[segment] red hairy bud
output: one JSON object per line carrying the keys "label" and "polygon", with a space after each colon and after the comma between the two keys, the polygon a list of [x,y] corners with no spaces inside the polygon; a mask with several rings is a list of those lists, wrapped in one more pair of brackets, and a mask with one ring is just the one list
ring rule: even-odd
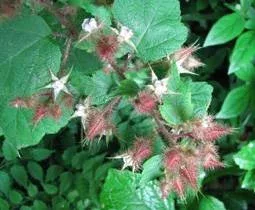
{"label": "red hairy bud", "polygon": [[137,165],[139,165],[146,159],[151,155],[152,151],[151,141],[143,138],[137,138],[133,146],[133,149],[130,151],[133,161],[137,163]]}
{"label": "red hairy bud", "polygon": [[150,113],[155,109],[157,104],[156,99],[153,94],[151,94],[148,92],[140,92],[138,95],[137,99],[134,101],[134,105],[137,111],[141,113]]}
{"label": "red hairy bud", "polygon": [[112,35],[107,35],[109,36],[102,36],[98,41],[96,45],[96,51],[98,55],[102,60],[107,61],[112,61],[113,58],[118,48],[118,42],[117,37]]}
{"label": "red hairy bud", "polygon": [[112,127],[109,122],[108,122],[104,113],[96,111],[91,111],[88,117],[87,126],[86,124],[87,130],[87,131],[86,135],[89,140],[92,140],[97,136],[103,135],[106,131],[112,128]]}
{"label": "red hairy bud", "polygon": [[171,150],[170,150],[165,153],[164,162],[165,168],[169,171],[176,170],[176,168],[180,166],[182,160],[182,156],[179,150],[175,149]]}
{"label": "red hairy bud", "polygon": [[192,129],[191,136],[195,139],[201,140],[204,141],[212,141],[216,140],[221,137],[230,134],[232,131],[232,129],[219,124],[215,122],[213,122],[213,118],[209,116],[203,119],[198,121],[197,121],[192,125]]}

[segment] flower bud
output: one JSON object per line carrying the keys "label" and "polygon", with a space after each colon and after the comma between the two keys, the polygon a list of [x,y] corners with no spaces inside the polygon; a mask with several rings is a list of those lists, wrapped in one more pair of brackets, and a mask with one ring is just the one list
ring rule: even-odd
{"label": "flower bud", "polygon": [[110,35],[106,35],[108,36],[102,36],[97,42],[96,47],[96,51],[99,57],[104,61],[112,61],[115,54],[118,48],[118,41],[116,36]]}
{"label": "flower bud", "polygon": [[157,104],[156,99],[153,95],[148,92],[140,92],[138,95],[137,99],[134,102],[134,106],[137,111],[141,113],[148,113],[146,114],[152,113],[154,109],[155,109]]}

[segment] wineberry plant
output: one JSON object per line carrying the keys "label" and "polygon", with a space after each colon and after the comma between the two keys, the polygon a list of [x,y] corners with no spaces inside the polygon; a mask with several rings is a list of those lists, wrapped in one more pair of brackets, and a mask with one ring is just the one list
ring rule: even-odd
{"label": "wineberry plant", "polygon": [[[255,51],[252,45],[255,39],[254,32],[254,1],[226,2],[208,1],[148,0],[22,0],[6,1],[0,2],[0,131],[1,145],[0,194],[0,209],[19,209],[23,210],[52,209],[95,209],[117,210],[124,209],[154,210],[194,209],[205,210],[213,209],[226,210],[252,208],[254,194],[247,191],[239,193],[242,189],[254,190],[254,141],[241,148],[242,132],[246,141],[252,135],[254,104],[253,92]],[[229,71],[222,74],[234,89],[224,98],[226,91],[217,81],[217,68],[224,62],[224,56],[232,49]],[[217,49],[218,54],[213,55],[211,46],[224,44],[238,37],[234,47]],[[211,19],[203,19],[203,12],[215,12],[216,23],[211,27]],[[241,187],[230,193],[227,186],[239,183],[238,177],[243,175]],[[225,151],[229,141],[229,152]],[[249,200],[244,199],[249,195]]]}

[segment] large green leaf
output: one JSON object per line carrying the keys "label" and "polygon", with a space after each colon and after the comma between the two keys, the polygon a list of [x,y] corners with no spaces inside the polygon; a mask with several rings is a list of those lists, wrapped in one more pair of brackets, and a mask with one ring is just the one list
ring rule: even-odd
{"label": "large green leaf", "polygon": [[208,46],[226,43],[236,37],[243,31],[245,22],[243,17],[238,13],[233,13],[224,16],[221,18],[214,24],[206,38],[204,45],[205,47]]}
{"label": "large green leaf", "polygon": [[234,155],[234,160],[237,165],[242,169],[250,170],[255,169],[255,152],[254,154],[255,148],[255,141],[251,141],[250,143],[245,146],[244,145],[238,153]]}
{"label": "large green leaf", "polygon": [[248,106],[250,98],[250,86],[246,85],[237,88],[230,91],[225,100],[222,106],[220,111],[217,115],[217,116],[215,117],[224,119],[236,117],[243,113]]}
{"label": "large green leaf", "polygon": [[224,205],[221,201],[214,197],[210,196],[206,196],[202,198],[199,205],[199,210],[226,210],[225,206]]}
{"label": "large green leaf", "polygon": [[37,90],[50,82],[49,68],[54,72],[59,71],[61,56],[60,49],[48,39],[46,38],[51,32],[46,23],[39,16],[27,16],[8,21],[0,25],[0,32],[1,36],[0,43],[0,48],[6,50],[1,50],[0,55],[0,98],[1,96],[0,105],[1,112],[0,115],[0,123],[7,141],[13,144],[17,149],[24,147],[37,144],[46,133],[54,133],[56,132],[67,123],[70,115],[70,110],[64,111],[63,116],[56,122],[55,120],[48,118],[41,121],[35,126],[32,122],[32,111],[27,109],[17,109],[10,106],[10,101],[18,97],[32,96],[30,95],[39,91]]}
{"label": "large green leaf", "polygon": [[101,195],[101,203],[104,209],[110,210],[122,210],[126,209],[131,210],[174,210],[174,204],[173,199],[169,197],[167,200],[163,200],[159,189],[155,182],[149,182],[145,185],[140,186],[139,184],[141,176],[138,174],[133,173],[128,171],[124,171],[110,170],[106,179]]}
{"label": "large green leaf", "polygon": [[154,0],[115,0],[113,7],[113,13],[116,19],[122,24],[128,27],[133,31],[134,35],[132,40],[138,51],[138,56],[147,61],[160,59],[180,48],[186,39],[187,35],[187,30],[181,22],[180,9],[179,2],[176,0],[160,0],[162,1]]}
{"label": "large green leaf", "polygon": [[255,32],[251,31],[248,31],[240,36],[237,41],[235,45],[234,50],[231,56],[230,61],[229,74],[241,70],[239,71],[244,70],[244,71],[249,68],[254,68],[253,62],[255,58],[255,47],[254,49],[255,41]]}

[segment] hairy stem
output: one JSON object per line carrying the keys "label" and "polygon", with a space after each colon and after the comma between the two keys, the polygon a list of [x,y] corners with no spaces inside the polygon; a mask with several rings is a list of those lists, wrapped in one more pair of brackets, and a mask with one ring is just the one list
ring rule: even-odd
{"label": "hairy stem", "polygon": [[152,114],[152,116],[154,119],[157,125],[157,131],[163,136],[163,140],[169,145],[170,144],[174,145],[176,142],[176,138],[174,138],[173,134],[168,130],[162,121],[158,112],[156,111],[155,110]]}

